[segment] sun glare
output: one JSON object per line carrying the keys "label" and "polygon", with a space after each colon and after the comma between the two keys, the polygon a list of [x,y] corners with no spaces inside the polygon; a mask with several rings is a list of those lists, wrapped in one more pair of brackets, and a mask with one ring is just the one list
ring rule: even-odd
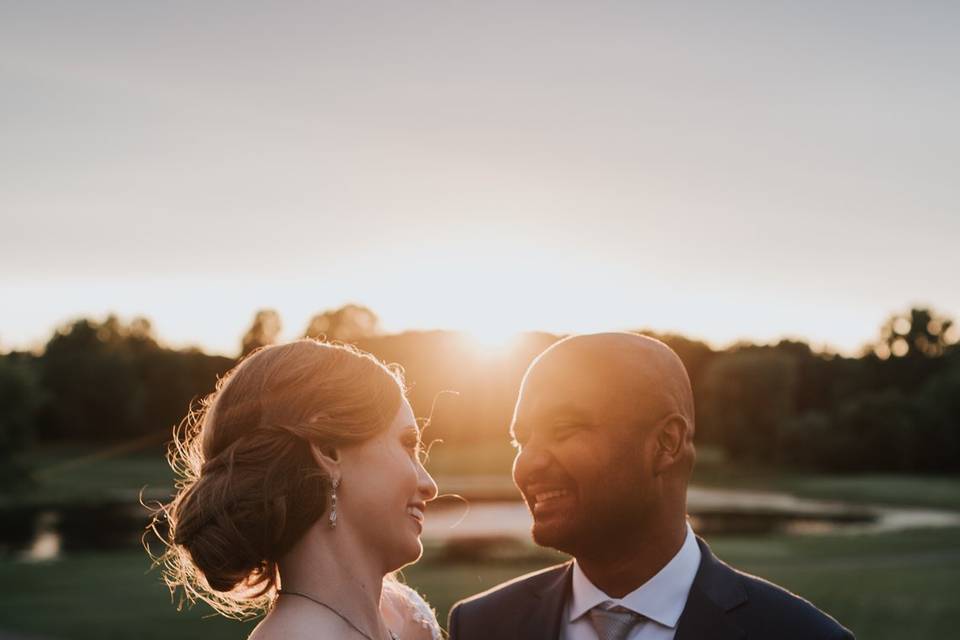
{"label": "sun glare", "polygon": [[468,330],[463,333],[464,338],[474,350],[481,354],[494,355],[498,355],[506,352],[513,346],[519,334],[516,330],[503,328],[491,327],[487,327],[479,330]]}

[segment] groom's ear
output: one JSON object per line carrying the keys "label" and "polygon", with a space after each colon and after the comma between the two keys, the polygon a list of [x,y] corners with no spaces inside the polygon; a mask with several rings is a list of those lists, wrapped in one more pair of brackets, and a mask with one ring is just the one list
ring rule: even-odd
{"label": "groom's ear", "polygon": [[340,466],[341,458],[339,448],[329,445],[321,446],[313,443],[309,443],[311,454],[317,464],[331,480],[339,481],[341,471]]}
{"label": "groom's ear", "polygon": [[667,472],[674,468],[678,463],[682,462],[685,455],[685,444],[687,440],[687,434],[690,428],[685,418],[678,414],[673,414],[655,427],[656,431],[654,435],[656,443],[654,470],[657,475]]}

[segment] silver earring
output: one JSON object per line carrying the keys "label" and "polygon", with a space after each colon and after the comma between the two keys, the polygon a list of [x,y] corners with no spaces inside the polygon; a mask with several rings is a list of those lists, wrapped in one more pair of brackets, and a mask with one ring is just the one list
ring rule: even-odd
{"label": "silver earring", "polygon": [[330,503],[329,526],[332,529],[336,528],[337,522],[337,499],[336,490],[340,483],[339,479],[333,479],[330,497]]}

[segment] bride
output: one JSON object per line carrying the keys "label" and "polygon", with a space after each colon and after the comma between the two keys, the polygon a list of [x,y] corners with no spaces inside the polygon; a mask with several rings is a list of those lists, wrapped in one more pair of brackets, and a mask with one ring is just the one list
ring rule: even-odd
{"label": "bride", "polygon": [[438,640],[441,632],[432,610],[415,591],[394,579],[393,572],[420,558],[425,505],[437,496],[437,486],[422,464],[420,432],[407,398],[401,372],[352,347],[302,340],[257,350],[228,373],[188,421],[182,437],[176,438],[168,459],[180,478],[176,496],[157,516],[167,520],[166,548],[160,560],[170,590],[182,588],[188,601],[204,600],[225,616],[241,619],[267,613],[250,636],[250,640],[339,638],[363,640]]}

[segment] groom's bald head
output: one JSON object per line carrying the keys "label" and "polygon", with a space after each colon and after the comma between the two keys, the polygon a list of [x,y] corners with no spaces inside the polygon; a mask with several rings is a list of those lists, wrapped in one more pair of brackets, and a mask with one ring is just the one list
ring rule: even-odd
{"label": "groom's bald head", "polygon": [[694,419],[694,401],[689,377],[681,360],[671,348],[659,340],[644,335],[617,332],[573,336],[555,343],[537,359],[537,367],[563,362],[581,369],[584,374],[598,375],[606,378],[625,394],[646,403],[645,407],[651,410],[676,411],[692,423]]}
{"label": "groom's bald head", "polygon": [[549,384],[551,380],[563,378],[575,383],[578,378],[585,384],[603,388],[603,392],[594,397],[595,403],[614,413],[618,419],[640,424],[652,418],[677,413],[687,422],[692,438],[695,421],[694,399],[688,374],[681,360],[671,348],[659,340],[643,335],[621,332],[612,332],[571,336],[555,343],[536,358],[529,368],[523,382],[524,387]]}
{"label": "groom's bald head", "polygon": [[605,333],[570,337],[556,343],[534,360],[523,379],[511,429],[519,446],[514,466],[514,479],[534,514],[534,538],[539,542],[577,555],[604,547],[617,538],[635,536],[639,532],[650,532],[664,522],[682,523],[686,510],[686,488],[694,461],[694,403],[690,382],[680,358],[664,343],[649,337],[628,333]]}

